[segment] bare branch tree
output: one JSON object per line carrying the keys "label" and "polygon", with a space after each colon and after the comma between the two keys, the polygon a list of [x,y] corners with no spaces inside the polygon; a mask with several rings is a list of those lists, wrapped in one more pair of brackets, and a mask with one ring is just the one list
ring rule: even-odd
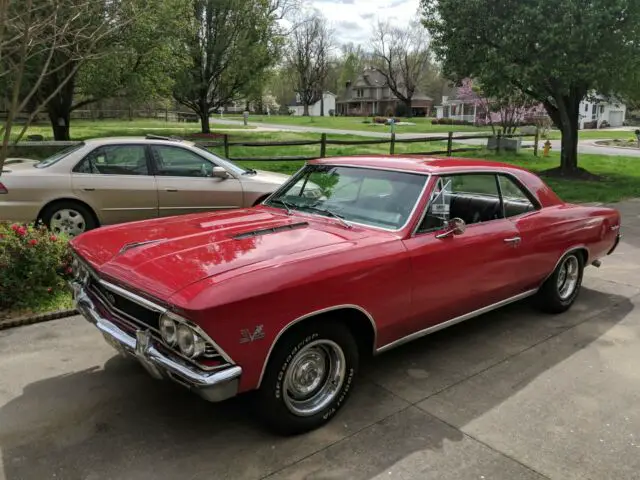
{"label": "bare branch tree", "polygon": [[[0,130],[2,141],[0,148],[0,176],[7,153],[16,116],[29,105],[31,114],[15,139],[15,143],[23,136],[33,119],[47,104],[74,76],[82,62],[92,55],[95,44],[113,28],[106,10],[102,9],[97,2],[90,0],[59,0],[14,2],[10,0],[0,0],[0,69],[2,73],[0,80],[8,98],[6,120]],[[56,75],[57,85],[53,92],[46,98],[41,99],[36,97],[38,91],[43,82],[63,70],[63,75]],[[65,61],[54,65],[53,59],[62,52],[66,52]],[[96,23],[94,19],[96,13],[101,16],[101,21]],[[92,23],[85,19],[91,15]]]}
{"label": "bare branch tree", "polygon": [[331,53],[333,47],[332,34],[328,27],[324,18],[316,15],[312,15],[304,19],[292,33],[287,50],[287,61],[293,73],[295,89],[304,108],[303,115],[308,117],[310,105],[323,98],[324,89],[329,68]]}
{"label": "bare branch tree", "polygon": [[412,21],[407,28],[394,27],[388,23],[378,22],[374,30],[372,39],[373,55],[377,70],[384,76],[390,89],[406,106],[409,116],[412,116],[412,99],[419,85],[428,71],[431,57],[429,47],[429,37],[426,29],[417,21]]}

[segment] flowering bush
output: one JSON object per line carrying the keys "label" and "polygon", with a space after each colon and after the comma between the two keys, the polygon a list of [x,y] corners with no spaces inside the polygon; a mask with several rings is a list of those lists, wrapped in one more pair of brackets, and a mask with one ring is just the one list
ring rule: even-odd
{"label": "flowering bush", "polygon": [[0,224],[0,309],[32,305],[44,296],[55,294],[65,288],[65,281],[71,274],[70,266],[71,260],[66,238],[54,235],[44,227],[36,227],[32,225],[10,224]]}

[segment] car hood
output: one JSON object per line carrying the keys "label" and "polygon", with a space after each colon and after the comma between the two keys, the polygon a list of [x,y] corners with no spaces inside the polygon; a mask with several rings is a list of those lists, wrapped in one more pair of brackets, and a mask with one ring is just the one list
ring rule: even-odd
{"label": "car hood", "polygon": [[280,173],[257,170],[255,175],[247,177],[248,179],[261,182],[277,185],[281,185],[282,184],[291,178],[290,175]]}
{"label": "car hood", "polygon": [[245,267],[262,268],[283,263],[294,253],[325,248],[347,248],[353,241],[365,235],[365,230],[347,229],[323,219],[278,213],[262,207],[224,212],[189,215],[105,227],[87,232],[71,240],[72,247],[101,274],[160,299],[165,299],[192,283]]}

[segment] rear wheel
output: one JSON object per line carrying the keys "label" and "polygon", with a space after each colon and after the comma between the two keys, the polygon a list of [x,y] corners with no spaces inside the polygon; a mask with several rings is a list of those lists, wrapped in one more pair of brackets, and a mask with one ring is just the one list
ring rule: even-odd
{"label": "rear wheel", "polygon": [[277,344],[269,361],[261,387],[257,393],[257,402],[256,409],[268,427],[277,433],[285,435],[297,434],[312,430],[328,422],[345,403],[352,388],[358,368],[359,358],[357,345],[351,333],[344,325],[334,322],[315,322],[302,325],[287,333]]}
{"label": "rear wheel", "polygon": [[551,313],[561,313],[569,309],[574,302],[578,295],[580,290],[583,276],[584,266],[584,260],[582,254],[578,252],[571,252],[562,259],[553,273],[545,282],[538,292],[538,304],[541,310]]}
{"label": "rear wheel", "polygon": [[42,214],[42,222],[53,232],[59,234],[65,234],[69,236],[76,236],[86,231],[96,228],[98,225],[92,212],[87,207],[80,203],[71,201],[62,201],[50,205],[46,207]]}

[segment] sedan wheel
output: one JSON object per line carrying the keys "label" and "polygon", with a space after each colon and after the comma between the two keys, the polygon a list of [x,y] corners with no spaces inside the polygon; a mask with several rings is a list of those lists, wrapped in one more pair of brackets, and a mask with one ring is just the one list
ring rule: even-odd
{"label": "sedan wheel", "polygon": [[71,236],[75,236],[83,233],[86,229],[86,220],[82,214],[78,211],[73,209],[62,209],[55,212],[52,216],[50,222],[50,229],[54,232],[59,234],[62,233]]}
{"label": "sedan wheel", "polygon": [[561,299],[565,300],[571,297],[575,290],[578,283],[579,273],[579,264],[576,256],[568,256],[560,266],[557,282],[558,293]]}

